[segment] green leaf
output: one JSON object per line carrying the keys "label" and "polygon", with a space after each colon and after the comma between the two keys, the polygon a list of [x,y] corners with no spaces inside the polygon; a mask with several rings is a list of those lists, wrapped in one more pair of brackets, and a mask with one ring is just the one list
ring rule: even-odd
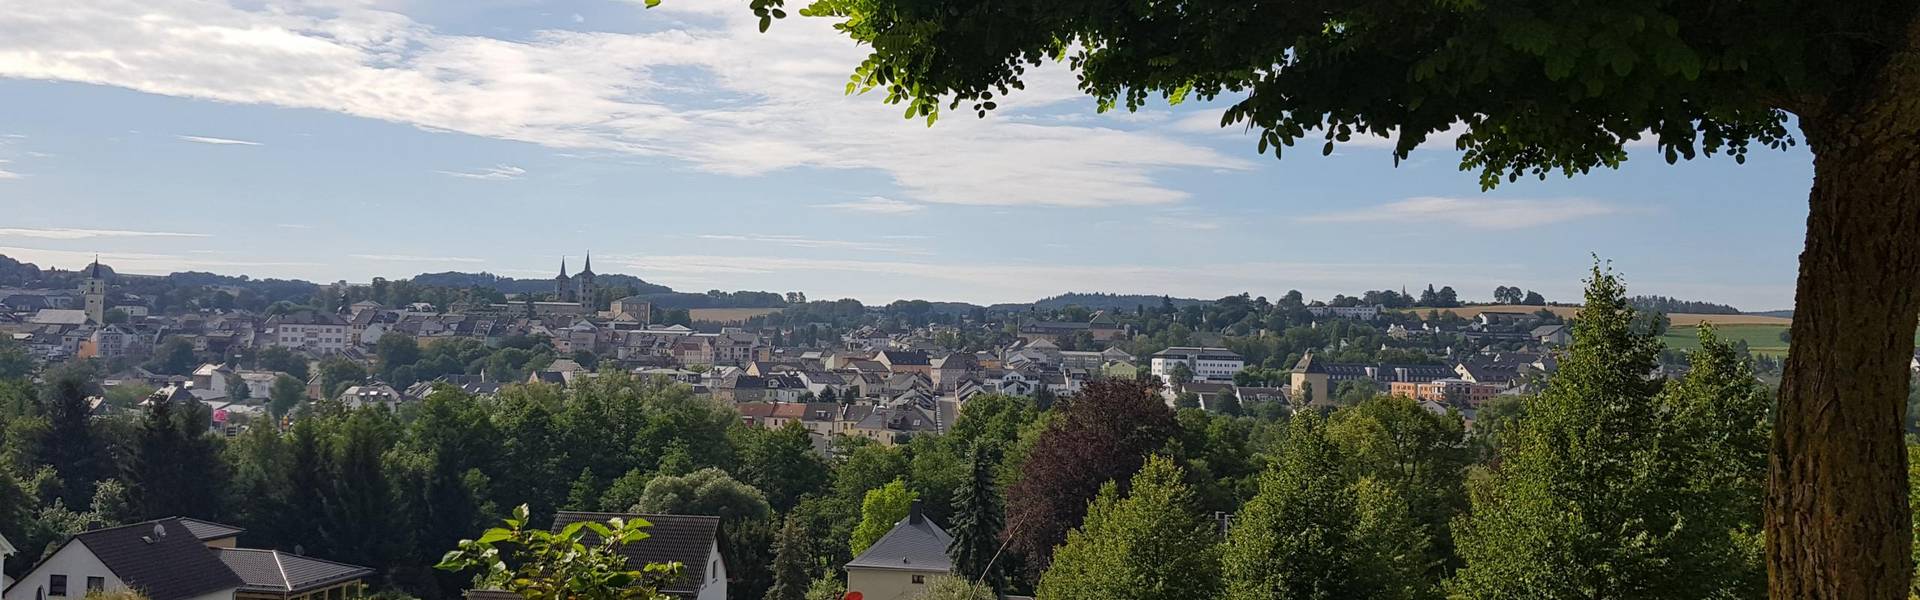
{"label": "green leaf", "polygon": [[512,537],[512,531],[502,528],[492,528],[485,531],[474,543],[483,544],[490,544],[506,540]]}

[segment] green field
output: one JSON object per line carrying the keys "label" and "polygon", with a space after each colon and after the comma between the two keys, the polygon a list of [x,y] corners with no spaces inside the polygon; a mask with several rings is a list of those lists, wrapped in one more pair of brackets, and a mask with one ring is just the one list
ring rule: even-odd
{"label": "green field", "polygon": [[[1717,335],[1722,339],[1730,343],[1736,340],[1744,340],[1751,351],[1757,354],[1785,355],[1788,344],[1780,340],[1780,333],[1789,329],[1787,324],[1752,324],[1750,325],[1719,325],[1714,328]],[[1668,348],[1686,350],[1693,350],[1699,347],[1697,327],[1674,327],[1661,339]]]}
{"label": "green field", "polygon": [[[1780,333],[1788,329],[1787,324],[1742,324],[1740,325],[1715,325],[1715,331],[1719,337],[1730,342],[1734,340],[1745,340],[1751,351],[1757,354],[1768,354],[1782,356],[1786,354],[1788,344],[1780,340]],[[1696,327],[1688,327],[1674,327],[1661,339],[1668,348],[1691,350],[1699,348]],[[1920,345],[1920,332],[1916,332],[1916,343]]]}

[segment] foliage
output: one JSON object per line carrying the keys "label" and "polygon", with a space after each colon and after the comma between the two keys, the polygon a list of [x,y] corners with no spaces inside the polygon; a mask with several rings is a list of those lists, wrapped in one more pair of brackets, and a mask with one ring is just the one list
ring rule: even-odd
{"label": "foliage", "polygon": [[1065,401],[1025,455],[1017,480],[1007,489],[1007,536],[1009,548],[1025,556],[1033,575],[1044,569],[1054,547],[1066,540],[1066,531],[1079,525],[1089,502],[1106,482],[1127,479],[1140,468],[1148,454],[1161,448],[1174,433],[1173,415],[1157,394],[1153,384],[1136,381],[1107,380],[1090,382],[1075,396]]}
{"label": "foliage", "polygon": [[904,480],[896,480],[886,485],[867,492],[861,505],[861,518],[851,535],[849,548],[851,555],[858,556],[892,529],[894,525],[908,516],[913,504],[919,500],[918,495],[907,488]]}
{"label": "foliage", "polygon": [[1754,455],[1765,438],[1763,402],[1756,401],[1752,379],[1710,335],[1702,342],[1712,349],[1697,354],[1700,373],[1661,392],[1661,381],[1646,377],[1654,368],[1658,342],[1634,326],[1634,313],[1616,276],[1595,266],[1570,348],[1544,392],[1526,402],[1527,417],[1504,438],[1501,466],[1473,487],[1471,511],[1454,522],[1456,541],[1465,565],[1448,585],[1455,595],[1467,598],[1580,598],[1624,596],[1679,598],[1735,597],[1756,593],[1757,565],[1741,564],[1756,515],[1760,463]]}
{"label": "foliage", "polygon": [[1408,558],[1404,563],[1428,565],[1432,570],[1424,575],[1435,584],[1452,568],[1450,518],[1466,509],[1465,472],[1474,457],[1467,443],[1464,420],[1456,411],[1436,415],[1410,399],[1397,396],[1378,396],[1332,414],[1325,436],[1338,450],[1352,478],[1388,488],[1391,498],[1379,501],[1401,501],[1413,511],[1412,518],[1431,542],[1430,553],[1421,559]]}
{"label": "foliage", "polygon": [[640,497],[630,508],[635,512],[718,516],[725,522],[765,519],[771,512],[764,494],[758,490],[734,479],[721,469],[709,467],[683,476],[659,475],[648,482]]}
{"label": "foliage", "polygon": [[917,596],[917,600],[994,600],[998,597],[992,588],[982,584],[971,582],[963,578],[952,576],[937,576],[928,581],[924,592]]}
{"label": "foliage", "polygon": [[228,479],[228,464],[220,459],[220,442],[208,430],[209,408],[183,393],[154,397],[143,418],[132,455],[125,469],[125,479],[132,489],[134,506],[143,519],[181,516],[215,519],[220,517]]}
{"label": "foliage", "polygon": [[681,564],[674,563],[631,566],[620,550],[623,546],[646,539],[649,523],[640,519],[627,521],[615,516],[605,524],[581,520],[553,533],[527,526],[530,515],[527,505],[520,505],[501,527],[490,529],[474,540],[462,540],[457,549],[447,553],[435,568],[452,571],[477,571],[474,587],[509,591],[529,600],[666,600],[670,597],[657,590],[681,577]]}
{"label": "foliage", "polygon": [[801,496],[823,488],[831,475],[826,464],[813,449],[810,433],[798,422],[790,422],[782,428],[769,430],[751,430],[741,461],[741,470],[745,481],[764,492],[775,511],[785,511],[797,504]]}
{"label": "foliage", "polygon": [[1133,478],[1124,497],[1115,481],[1106,483],[1087,511],[1083,525],[1068,534],[1066,542],[1055,553],[1051,567],[1040,579],[1037,598],[1048,600],[1167,600],[1214,597],[1218,591],[1220,564],[1215,546],[1216,526],[1198,514],[1192,490],[1182,482],[1184,474],[1169,458],[1151,457]]}
{"label": "foliage", "polygon": [[995,481],[995,472],[999,459],[993,446],[982,443],[971,447],[968,454],[969,476],[965,484],[955,495],[955,504],[949,530],[953,538],[948,549],[957,575],[969,581],[981,582],[993,589],[1004,587],[1003,564],[996,561],[1000,546],[998,536],[1004,525],[1004,519],[1001,500]]}
{"label": "foliage", "polygon": [[1426,568],[1426,534],[1406,516],[1406,504],[1391,487],[1344,473],[1339,447],[1328,438],[1327,423],[1311,412],[1291,418],[1277,464],[1262,476],[1257,495],[1237,514],[1222,552],[1225,599],[1430,598],[1433,585],[1419,576]]}
{"label": "foliage", "polygon": [[773,582],[765,596],[765,600],[803,600],[806,592],[818,569],[810,540],[811,535],[796,516],[789,514],[776,537],[775,556],[772,564]]}

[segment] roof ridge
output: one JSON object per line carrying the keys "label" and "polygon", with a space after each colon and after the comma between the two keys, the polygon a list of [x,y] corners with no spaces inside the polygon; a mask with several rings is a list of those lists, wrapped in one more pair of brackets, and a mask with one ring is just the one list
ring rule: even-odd
{"label": "roof ridge", "polygon": [[284,588],[291,592],[292,589],[292,583],[286,574],[286,570],[280,554],[277,550],[269,550],[272,556],[276,567],[280,575],[280,580]]}

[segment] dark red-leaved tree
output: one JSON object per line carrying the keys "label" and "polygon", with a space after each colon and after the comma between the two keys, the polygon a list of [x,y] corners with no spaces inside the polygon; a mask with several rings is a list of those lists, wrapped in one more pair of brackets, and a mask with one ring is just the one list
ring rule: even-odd
{"label": "dark red-leaved tree", "polygon": [[1094,381],[1074,396],[1056,405],[1057,415],[1031,448],[1017,481],[1008,489],[1005,538],[1010,549],[1023,555],[1032,577],[1045,570],[1053,549],[1064,541],[1067,531],[1080,525],[1089,503],[1106,481],[1119,481],[1123,486],[1142,466],[1146,456],[1164,446],[1176,429],[1174,414],[1157,393],[1157,384],[1134,380]]}

